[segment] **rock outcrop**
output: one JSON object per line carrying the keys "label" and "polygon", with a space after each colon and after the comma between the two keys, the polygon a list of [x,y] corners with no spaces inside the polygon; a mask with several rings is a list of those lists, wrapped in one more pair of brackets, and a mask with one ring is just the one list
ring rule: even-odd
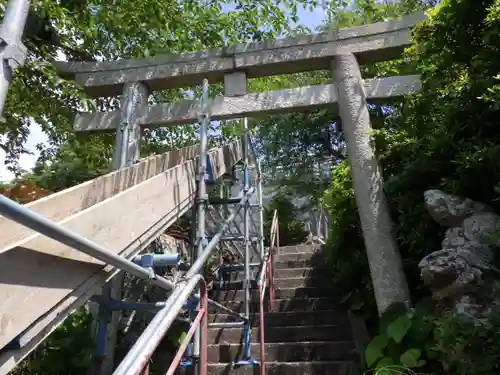
{"label": "rock outcrop", "polygon": [[439,190],[429,190],[424,193],[425,203],[429,213],[436,222],[447,228],[444,240],[442,242],[442,249],[435,251],[423,258],[419,264],[423,281],[432,290],[434,298],[444,307],[479,320],[486,319],[492,312],[500,312],[500,300],[497,289],[498,272],[493,264],[496,247],[500,244],[494,233],[499,229],[498,225],[500,217],[488,206],[482,203],[448,194]]}

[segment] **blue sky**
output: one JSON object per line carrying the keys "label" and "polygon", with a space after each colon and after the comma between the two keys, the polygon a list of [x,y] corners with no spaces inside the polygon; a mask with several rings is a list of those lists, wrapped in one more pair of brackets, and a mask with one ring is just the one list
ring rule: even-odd
{"label": "blue sky", "polygon": [[[30,132],[26,144],[27,149],[33,153],[33,155],[22,155],[20,159],[20,164],[23,169],[30,170],[34,165],[38,157],[39,153],[36,149],[36,145],[47,141],[47,137],[42,130],[37,124],[33,124],[30,128]],[[314,32],[315,28],[321,24],[325,18],[325,14],[322,8],[318,7],[311,12],[309,9],[298,8],[299,18],[298,25],[306,26]],[[0,149],[0,181],[10,181],[14,176],[5,168],[4,161],[5,155],[3,154],[3,150]]]}

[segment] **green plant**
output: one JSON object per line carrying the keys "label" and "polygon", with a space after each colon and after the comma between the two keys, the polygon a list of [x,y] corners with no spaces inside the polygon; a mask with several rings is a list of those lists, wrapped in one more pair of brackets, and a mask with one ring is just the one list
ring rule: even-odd
{"label": "green plant", "polygon": [[431,301],[424,299],[409,311],[402,304],[393,304],[380,318],[378,332],[369,343],[365,350],[365,358],[366,364],[375,375],[406,374],[433,374],[442,373],[456,375],[485,375],[496,374],[500,369],[500,315],[492,314],[487,323],[479,323],[469,317],[450,312],[438,312]]}
{"label": "green plant", "polygon": [[428,350],[432,344],[434,317],[424,302],[409,311],[403,304],[394,304],[380,317],[378,334],[368,344],[365,351],[365,359],[367,366],[374,370],[376,375],[388,375],[398,371],[402,373],[410,373],[416,370],[428,370],[437,366],[433,360],[433,353]]}
{"label": "green plant", "polygon": [[82,308],[77,310],[66,319],[64,323],[25,360],[13,373],[13,375],[26,375],[24,374],[37,375],[47,374],[56,375],[86,375],[90,373],[92,364],[92,355],[94,348],[94,343],[91,334],[91,329],[92,317],[87,309]]}
{"label": "green plant", "polygon": [[443,366],[443,370],[450,374],[457,375],[483,375],[498,374],[500,370],[500,314],[492,314],[489,318],[487,324],[479,324],[467,317],[450,313],[446,313],[434,322],[434,343],[431,349],[440,360]]}

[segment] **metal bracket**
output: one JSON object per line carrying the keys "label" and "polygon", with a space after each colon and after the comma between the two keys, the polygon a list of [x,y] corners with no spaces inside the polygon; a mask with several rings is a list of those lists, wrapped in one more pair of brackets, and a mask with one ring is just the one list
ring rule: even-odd
{"label": "metal bracket", "polygon": [[2,58],[8,61],[9,66],[13,69],[15,69],[23,66],[24,64],[27,53],[27,49],[25,45],[20,41],[14,40],[5,34],[3,27],[3,25],[0,25],[0,46],[3,47],[1,52]]}

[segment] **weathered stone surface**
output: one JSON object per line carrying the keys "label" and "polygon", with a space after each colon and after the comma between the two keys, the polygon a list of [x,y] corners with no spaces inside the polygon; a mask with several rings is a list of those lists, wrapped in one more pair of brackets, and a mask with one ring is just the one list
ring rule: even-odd
{"label": "weathered stone surface", "polygon": [[[336,324],[342,326],[349,326],[349,320],[346,311],[342,309],[340,310],[325,310],[301,312],[281,312],[265,313],[264,321],[266,327],[277,326],[310,326],[314,325],[319,326],[331,326]],[[209,322],[229,322],[240,321],[232,315],[222,314],[210,314],[209,318]],[[251,322],[253,327],[259,327],[260,314],[251,314]]]}
{"label": "weathered stone surface", "polygon": [[442,250],[435,251],[423,258],[419,264],[423,281],[432,290],[434,298],[441,303],[442,307],[447,307],[458,313],[464,314],[476,319],[485,318],[494,311],[500,311],[497,306],[500,301],[495,294],[495,287],[497,272],[493,264],[494,251],[498,244],[493,242],[491,235],[497,230],[500,218],[493,211],[490,207],[482,203],[448,194],[439,190],[429,190],[424,193],[425,203],[431,217],[440,224],[448,228],[442,243]]}
{"label": "weathered stone surface", "polygon": [[[283,342],[266,344],[264,351],[266,360],[270,362],[275,361],[279,362],[314,361],[314,360],[327,361],[352,360],[355,355],[355,344],[351,341],[344,341],[324,342],[320,341],[316,342]],[[224,344],[222,345],[209,345],[208,350],[208,355],[215,363],[238,361],[242,356],[240,344]],[[260,358],[260,344],[252,344],[252,352],[255,358]]]}
{"label": "weathered stone surface", "polygon": [[219,49],[184,53],[176,56],[162,55],[139,60],[126,60],[91,62],[57,62],[55,65],[60,75],[75,79],[91,96],[118,96],[124,83],[128,82],[145,81],[152,90],[180,87],[187,87],[200,84],[205,77],[212,83],[223,82],[225,74],[240,70],[244,70],[249,78],[316,70],[327,69],[332,58],[341,53],[354,53],[361,62],[385,61],[399,57],[411,43],[411,27],[426,18],[425,14],[419,13],[399,19],[319,34],[305,35],[284,39],[235,45]]}
{"label": "weathered stone surface", "polygon": [[[266,375],[317,375],[321,374],[336,375],[357,375],[361,373],[354,361],[350,362],[346,361],[313,361],[309,362],[266,362]],[[250,366],[233,367],[231,363],[226,364],[210,364],[208,367],[208,375],[224,375],[228,374],[237,375],[254,375],[258,371],[258,367],[254,368]]]}
{"label": "weathered stone surface", "polygon": [[433,219],[441,225],[445,227],[451,228],[459,226],[465,219],[474,213],[485,212],[492,212],[491,208],[482,203],[473,201],[467,198],[462,198],[448,194],[436,189],[424,191],[424,200],[429,213]]}
{"label": "weathered stone surface", "polygon": [[[216,96],[210,103],[210,116],[212,120],[225,120],[250,116],[255,117],[278,113],[283,113],[305,109],[325,107],[338,101],[335,85],[329,85],[316,85],[257,93],[249,93],[242,96]],[[140,122],[142,127],[168,126],[182,124],[189,124],[197,121],[200,108],[198,100],[184,100],[174,103],[162,103],[151,106],[140,114]],[[420,79],[418,75],[384,77],[364,80],[364,87],[368,100],[376,101],[403,96],[420,90]],[[120,111],[111,112],[82,112],[76,116],[74,126],[75,131],[102,131],[115,130],[120,120]]]}

